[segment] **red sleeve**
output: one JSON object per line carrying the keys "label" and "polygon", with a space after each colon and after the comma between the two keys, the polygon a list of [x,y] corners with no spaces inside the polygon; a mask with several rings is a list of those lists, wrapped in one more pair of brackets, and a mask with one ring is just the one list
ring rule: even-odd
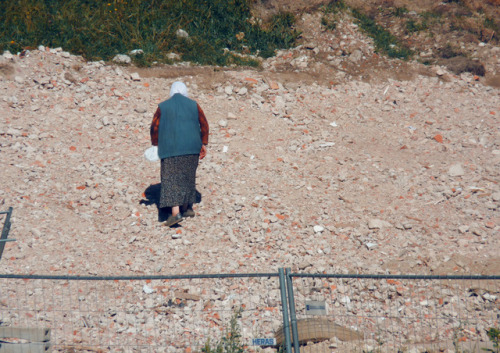
{"label": "red sleeve", "polygon": [[159,126],[161,114],[160,108],[158,107],[154,115],[150,130],[151,140],[152,145],[154,146],[158,146],[158,140]]}
{"label": "red sleeve", "polygon": [[209,134],[209,127],[208,122],[203,111],[199,105],[198,106],[198,111],[200,127],[201,138],[202,140],[202,144],[206,145],[208,144]]}

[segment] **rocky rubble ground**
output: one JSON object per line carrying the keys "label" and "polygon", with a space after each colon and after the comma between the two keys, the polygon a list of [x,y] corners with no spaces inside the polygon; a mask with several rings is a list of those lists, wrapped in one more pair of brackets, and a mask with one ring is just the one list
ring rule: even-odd
{"label": "rocky rubble ground", "polygon": [[[441,67],[425,68],[416,63],[382,59],[375,54],[369,40],[358,33],[354,24],[341,27],[350,37],[322,35],[321,41],[282,52],[264,62],[262,70],[228,69],[191,66],[185,63],[166,68],[144,69],[88,61],[59,49],[41,47],[18,55],[4,53],[0,58],[0,159],[0,208],[14,207],[10,237],[17,241],[7,243],[0,265],[2,274],[114,275],[276,272],[281,266],[308,273],[475,274],[499,274],[500,185],[499,91],[470,74],[454,75]],[[208,156],[200,162],[197,184],[203,201],[195,206],[196,218],[184,220],[179,227],[167,229],[158,220],[159,163],[146,162],[142,153],[150,146],[149,125],[158,103],[167,98],[170,85],[177,80],[186,81],[192,97],[203,107],[211,127]],[[477,306],[498,302],[498,289],[480,292]],[[278,304],[277,288],[265,288],[262,295]],[[491,70],[499,62],[498,51],[492,48]]]}
{"label": "rocky rubble ground", "polygon": [[23,57],[3,54],[1,147],[2,161],[1,206],[14,208],[13,225],[10,236],[18,241],[7,244],[2,263],[5,272],[24,273],[126,274],[131,273],[266,272],[281,266],[312,272],[415,273],[498,273],[499,185],[498,90],[481,84],[468,74],[447,78],[419,76],[417,80],[368,83],[353,80],[331,85],[305,84],[298,80],[279,81],[279,75],[270,77],[265,71],[225,71],[211,82],[211,88],[201,89],[203,77],[181,76],[174,78],[187,81],[192,95],[204,109],[211,126],[209,156],[200,163],[197,185],[203,197],[195,218],[182,222],[182,227],[167,229],[157,222],[155,199],[159,180],[159,164],[149,163],[142,156],[149,144],[149,125],[157,103],[166,97],[173,79],[142,77],[132,69],[83,60],[60,50],[39,48]]}

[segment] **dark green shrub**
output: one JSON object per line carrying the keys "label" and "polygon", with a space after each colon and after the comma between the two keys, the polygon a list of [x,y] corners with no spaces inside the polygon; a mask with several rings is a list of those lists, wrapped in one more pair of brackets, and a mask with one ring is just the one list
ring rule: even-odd
{"label": "dark green shrub", "polygon": [[444,47],[439,50],[439,56],[446,59],[464,55],[461,51],[453,47],[451,44],[447,43]]}
{"label": "dark green shrub", "polygon": [[225,330],[221,339],[212,347],[210,340],[206,342],[205,346],[202,350],[202,352],[207,353],[241,353],[245,352],[245,347],[241,341],[241,336],[240,327],[238,323],[238,319],[241,315],[242,310],[240,309],[234,312],[229,324],[229,328]]}
{"label": "dark green shrub", "polygon": [[487,332],[488,337],[493,344],[494,349],[483,348],[483,350],[490,352],[494,352],[499,353],[500,351],[500,330],[497,328],[490,328]]}
{"label": "dark green shrub", "polygon": [[489,17],[486,17],[484,20],[484,27],[489,28],[495,31],[499,31],[500,29],[500,24],[496,22],[493,18]]}

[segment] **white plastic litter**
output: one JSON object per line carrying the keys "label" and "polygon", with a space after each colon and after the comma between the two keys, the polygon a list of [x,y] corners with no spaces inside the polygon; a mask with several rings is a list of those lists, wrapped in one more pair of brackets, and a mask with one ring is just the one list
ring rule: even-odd
{"label": "white plastic litter", "polygon": [[151,147],[147,149],[144,153],[144,157],[149,161],[154,162],[159,160],[158,151],[158,147],[156,146],[151,146]]}

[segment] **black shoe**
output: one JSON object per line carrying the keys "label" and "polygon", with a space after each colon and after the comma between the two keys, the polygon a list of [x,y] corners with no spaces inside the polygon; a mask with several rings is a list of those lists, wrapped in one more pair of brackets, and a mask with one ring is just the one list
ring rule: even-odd
{"label": "black shoe", "polygon": [[195,217],[196,214],[195,213],[193,209],[192,208],[188,208],[185,212],[182,213],[182,216],[185,217]]}
{"label": "black shoe", "polygon": [[180,212],[176,216],[170,215],[166,221],[164,225],[170,227],[182,221],[183,219],[183,218]]}

